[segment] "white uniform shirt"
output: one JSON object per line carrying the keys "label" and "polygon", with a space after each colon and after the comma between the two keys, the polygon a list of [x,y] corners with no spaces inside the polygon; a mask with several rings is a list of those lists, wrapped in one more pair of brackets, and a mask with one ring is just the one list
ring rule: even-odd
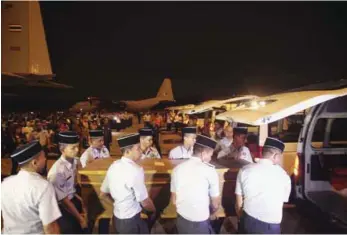
{"label": "white uniform shirt", "polygon": [[20,170],[17,175],[8,177],[2,182],[1,191],[1,207],[4,224],[3,233],[8,234],[18,234],[31,233],[35,234],[44,233],[43,226],[47,225],[58,219],[61,215],[56,199],[54,189],[52,185],[40,175],[36,173],[23,170]]}
{"label": "white uniform shirt", "polygon": [[291,182],[289,177],[285,171],[279,166],[273,164],[269,159],[259,159],[258,163],[248,164],[239,171],[237,178],[235,193],[244,197],[243,210],[249,215],[261,221],[268,223],[281,223],[282,217],[283,203],[288,201],[291,189]]}
{"label": "white uniform shirt", "polygon": [[140,202],[148,198],[148,193],[145,185],[144,178],[144,172],[143,168],[130,159],[123,157],[121,159],[114,162],[110,167],[107,172],[104,180],[101,187],[102,192],[111,194],[111,195],[114,200],[114,214],[117,218],[122,219],[126,219],[131,218],[143,210],[141,208]]}
{"label": "white uniform shirt", "polygon": [[48,173],[47,179],[52,183],[55,189],[57,200],[60,201],[66,197],[67,197],[71,200],[73,198],[76,191],[75,186],[75,179],[77,171],[77,161],[78,161],[75,157],[73,164],[72,164],[64,158],[66,157],[61,156],[53,165]]}
{"label": "white uniform shirt", "polygon": [[218,143],[216,148],[217,152],[218,153],[217,158],[219,158],[227,156],[230,152],[230,147],[232,143],[232,141],[225,137],[221,139]]}
{"label": "white uniform shirt", "polygon": [[169,154],[169,159],[184,159],[191,158],[193,154],[193,147],[192,147],[188,150],[182,145],[180,145],[171,150]]}
{"label": "white uniform shirt", "polygon": [[[251,154],[248,148],[249,147],[243,146],[240,148],[239,149],[235,148],[233,144],[231,144],[229,148],[228,147],[229,151],[225,149],[223,152],[223,155],[221,153],[218,158],[224,157],[232,159],[241,159],[251,163],[253,163],[253,159]],[[224,154],[225,152],[226,154],[225,156]]]}
{"label": "white uniform shirt", "polygon": [[159,153],[155,147],[151,147],[149,148],[144,152],[142,154],[141,159],[151,158],[160,159],[161,157]]}
{"label": "white uniform shirt", "polygon": [[91,147],[90,147],[84,151],[80,159],[81,164],[83,168],[87,166],[86,165],[96,159],[106,158],[110,157],[110,154],[108,150],[104,145],[101,149],[101,150]]}
{"label": "white uniform shirt", "polygon": [[209,205],[210,207],[210,197],[216,197],[220,195],[219,188],[219,178],[214,166],[208,163],[204,163],[200,158],[193,157],[174,168],[171,177],[171,192],[176,193],[176,203],[177,213],[189,221],[204,221],[208,219],[210,215]]}

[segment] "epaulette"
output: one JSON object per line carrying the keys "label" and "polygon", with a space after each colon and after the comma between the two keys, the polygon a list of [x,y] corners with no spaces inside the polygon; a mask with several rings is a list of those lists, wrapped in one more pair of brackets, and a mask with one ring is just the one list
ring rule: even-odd
{"label": "epaulette", "polygon": [[210,167],[215,168],[215,166],[207,162],[202,162],[205,164]]}

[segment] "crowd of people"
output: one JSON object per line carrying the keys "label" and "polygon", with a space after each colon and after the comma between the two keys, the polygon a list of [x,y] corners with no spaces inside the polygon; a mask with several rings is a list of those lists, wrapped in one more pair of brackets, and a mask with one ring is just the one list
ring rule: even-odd
{"label": "crowd of people", "polygon": [[152,128],[155,130],[160,130],[173,131],[177,133],[182,130],[183,127],[193,126],[197,127],[198,133],[218,140],[224,137],[223,134],[224,134],[223,130],[229,123],[222,121],[215,121],[213,122],[209,119],[203,121],[199,121],[199,118],[195,115],[184,114],[177,111],[172,111],[166,111],[161,113],[159,112],[148,112],[141,115],[143,116],[138,119],[143,121],[146,127]]}
{"label": "crowd of people", "polygon": [[[1,122],[2,126],[1,131],[2,136],[1,143],[1,151],[2,157],[7,157],[18,147],[34,140],[38,140],[46,153],[53,154],[59,154],[58,141],[58,133],[65,131],[76,131],[80,137],[80,147],[84,152],[91,144],[89,130],[103,130],[104,140],[104,144],[109,152],[112,139],[111,130],[121,131],[133,125],[133,118],[135,114],[124,112],[107,113],[97,112],[80,113],[74,114],[66,112],[43,113],[37,112],[28,112],[24,113],[15,113],[3,114]],[[159,132],[163,130],[179,133],[183,128],[193,126],[197,127],[197,133],[220,141],[224,136],[224,129],[227,123],[217,121],[213,123],[209,121],[204,123],[199,123],[197,117],[193,115],[182,114],[174,111],[166,111],[162,112],[154,112],[138,113],[138,123],[144,123],[144,126],[152,129],[154,134],[153,142],[160,155],[161,151],[159,144]],[[13,160],[11,174],[15,174],[19,165]]]}
{"label": "crowd of people", "polygon": [[[133,115],[126,112],[121,112],[113,113],[110,115],[99,112],[78,113],[74,114],[66,112],[43,113],[37,112],[26,112],[24,113],[16,113],[2,114],[1,123],[1,157],[7,157],[19,147],[34,140],[38,140],[46,153],[53,154],[59,154],[60,152],[58,146],[58,133],[66,131],[76,131],[80,137],[80,147],[83,151],[88,148],[90,144],[89,131],[92,130],[103,130],[104,144],[109,151],[112,140],[111,130],[114,129],[120,131],[131,126]],[[13,160],[11,174],[15,174],[18,164]]]}
{"label": "crowd of people", "polygon": [[167,131],[175,130],[177,133],[182,127],[187,126],[196,126],[197,124],[197,118],[191,115],[179,113],[180,112],[170,111],[159,113],[161,112],[147,112],[142,115],[142,119],[145,125],[145,126],[155,128],[153,129],[158,129],[164,126]]}

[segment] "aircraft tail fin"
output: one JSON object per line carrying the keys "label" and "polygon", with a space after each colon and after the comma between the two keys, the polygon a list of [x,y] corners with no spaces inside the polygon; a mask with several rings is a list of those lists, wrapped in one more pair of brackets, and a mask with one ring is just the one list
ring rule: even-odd
{"label": "aircraft tail fin", "polygon": [[1,2],[2,8],[2,43],[1,47],[2,58],[7,58],[1,61],[2,68],[2,72],[23,75],[45,75],[48,80],[52,80],[53,76],[47,44],[46,40],[44,27],[41,14],[40,6],[38,1],[16,2],[18,1],[7,1],[5,2]]}
{"label": "aircraft tail fin", "polygon": [[1,61],[1,78],[2,86],[15,86],[20,85],[36,87],[67,88],[73,88],[70,86],[54,82],[53,79],[55,76],[52,71],[49,53],[47,45],[45,32],[39,0],[32,0],[30,1],[1,1],[1,8],[2,19],[1,24],[1,41],[1,58],[7,58]]}
{"label": "aircraft tail fin", "polygon": [[161,86],[160,87],[158,92],[156,98],[160,98],[161,100],[170,101],[174,101],[174,98],[172,88],[171,79],[169,78],[165,78]]}

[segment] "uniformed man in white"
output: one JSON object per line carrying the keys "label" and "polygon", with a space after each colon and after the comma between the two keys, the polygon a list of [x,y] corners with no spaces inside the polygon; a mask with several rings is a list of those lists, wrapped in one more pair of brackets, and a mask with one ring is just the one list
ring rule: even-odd
{"label": "uniformed man in white", "polygon": [[246,127],[237,127],[233,128],[233,141],[229,149],[222,152],[226,154],[227,155],[221,154],[218,155],[218,158],[226,157],[228,159],[233,159],[237,160],[241,159],[248,162],[252,163],[253,159],[251,154],[249,150],[245,145],[247,137],[248,131]]}
{"label": "uniformed man in white", "polygon": [[283,209],[283,203],[288,202],[291,189],[291,182],[288,174],[278,165],[281,163],[283,155],[283,151],[285,147],[284,143],[276,139],[271,138],[267,138],[262,151],[263,158],[256,163],[245,165],[238,173],[235,192],[236,196],[236,213],[240,219],[239,228],[239,233],[254,233],[277,234],[281,233],[280,224],[281,224]]}
{"label": "uniformed man in white", "polygon": [[81,233],[83,229],[87,229],[87,224],[86,211],[82,199],[76,192],[77,168],[78,160],[77,156],[79,151],[79,137],[76,132],[70,131],[59,133],[59,148],[62,154],[60,158],[54,163],[48,174],[47,178],[54,186],[57,197],[60,204],[60,208],[63,216],[58,221],[61,228],[61,232],[70,234]]}
{"label": "uniformed man in white", "polygon": [[101,197],[110,198],[112,199],[114,206],[114,222],[117,232],[121,234],[145,234],[149,233],[148,227],[145,222],[141,219],[140,214],[143,208],[148,212],[155,213],[155,208],[152,200],[148,197],[148,193],[145,185],[144,176],[144,171],[142,167],[136,163],[140,159],[142,154],[139,142],[139,134],[134,134],[122,137],[117,140],[123,154],[122,158],[116,161],[110,166],[100,189],[101,191]]}
{"label": "uniformed man in white", "polygon": [[90,147],[84,151],[80,159],[81,164],[82,168],[86,167],[87,165],[95,160],[105,158],[109,158],[110,154],[108,150],[104,144],[104,134],[102,130],[91,130],[89,131],[90,143]]}
{"label": "uniformed man in white", "polygon": [[217,153],[217,158],[220,158],[229,154],[230,152],[230,147],[233,141],[233,127],[230,125],[228,125],[225,129],[224,131],[225,135],[226,136],[219,141],[218,142],[215,151],[216,155]]}
{"label": "uniformed man in white", "polygon": [[18,174],[4,179],[1,186],[1,207],[4,225],[2,233],[7,234],[41,234],[45,233],[60,234],[59,227],[57,221],[61,216],[53,186],[45,179],[40,175],[44,172],[46,164],[46,158],[41,146],[38,141],[34,141],[22,146],[15,151],[11,156],[14,160],[18,162],[21,168]]}
{"label": "uniformed man in white", "polygon": [[202,135],[197,135],[196,143],[194,147],[193,156],[188,160],[182,163],[174,168],[171,177],[171,191],[172,203],[176,206],[177,212],[177,222],[176,226],[179,233],[202,234],[209,234],[214,233],[210,223],[210,205],[212,209],[212,216],[214,217],[220,205],[220,200],[219,177],[213,165],[209,164],[216,144],[214,140]]}
{"label": "uniformed man in white", "polygon": [[153,130],[149,128],[143,128],[139,130],[140,138],[140,145],[142,153],[141,159],[152,158],[160,159],[161,157],[158,151],[154,146],[153,148]]}
{"label": "uniformed man in white", "polygon": [[184,159],[191,158],[193,151],[194,145],[196,141],[197,132],[197,128],[195,127],[186,127],[182,128],[183,141],[183,145],[180,145],[171,150],[169,154],[169,159]]}

